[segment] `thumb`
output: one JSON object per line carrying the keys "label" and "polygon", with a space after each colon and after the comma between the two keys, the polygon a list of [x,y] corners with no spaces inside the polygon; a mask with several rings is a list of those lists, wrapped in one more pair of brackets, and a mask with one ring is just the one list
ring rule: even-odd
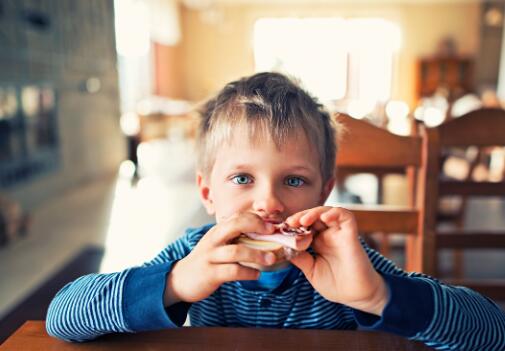
{"label": "thumb", "polygon": [[309,253],[306,251],[302,251],[304,252],[301,252],[296,256],[290,260],[291,263],[301,270],[309,281],[310,283],[313,273],[314,269],[315,261],[314,257]]}

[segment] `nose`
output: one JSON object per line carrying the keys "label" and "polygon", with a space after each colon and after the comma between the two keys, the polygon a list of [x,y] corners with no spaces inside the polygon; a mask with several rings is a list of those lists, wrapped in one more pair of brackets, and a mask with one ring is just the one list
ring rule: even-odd
{"label": "nose", "polygon": [[253,208],[254,211],[259,214],[264,215],[281,214],[284,210],[284,206],[280,198],[272,186],[266,186],[261,189],[258,189],[254,199]]}

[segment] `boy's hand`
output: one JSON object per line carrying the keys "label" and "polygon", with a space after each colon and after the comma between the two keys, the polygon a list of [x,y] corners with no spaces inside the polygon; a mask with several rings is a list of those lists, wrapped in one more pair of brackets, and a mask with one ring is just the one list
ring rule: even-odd
{"label": "boy's hand", "polygon": [[321,206],[297,213],[289,217],[286,221],[291,226],[310,226],[320,233],[315,235],[312,246],[316,254],[314,258],[309,252],[303,252],[291,260],[305,275],[311,284],[322,296],[331,301],[347,305],[356,309],[377,315],[381,315],[387,301],[387,288],[383,279],[375,270],[370,261],[358,238],[358,231],[355,219],[351,212],[342,208]]}
{"label": "boy's hand", "polygon": [[275,263],[275,255],[271,252],[266,253],[237,244],[229,244],[232,240],[244,232],[255,232],[263,234],[272,234],[275,227],[270,223],[266,223],[257,215],[250,213],[246,213],[233,216],[211,228],[203,237],[189,255],[175,264],[167,278],[167,284],[164,296],[164,305],[168,306],[181,301],[190,302],[199,301],[209,296],[225,282],[241,280],[254,280],[259,278],[259,270],[242,266],[238,262],[255,263],[261,265],[270,265]]}

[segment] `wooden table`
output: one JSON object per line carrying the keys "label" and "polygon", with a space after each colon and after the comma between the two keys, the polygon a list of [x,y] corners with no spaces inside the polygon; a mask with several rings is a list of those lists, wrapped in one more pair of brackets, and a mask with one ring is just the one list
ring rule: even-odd
{"label": "wooden table", "polygon": [[419,342],[412,342],[400,337],[384,333],[352,331],[305,330],[283,329],[222,328],[183,328],[135,334],[117,334],[105,336],[92,342],[82,343],[69,343],[47,336],[44,321],[28,321],[0,346],[0,351],[15,350],[56,350],[60,351],[83,350],[175,350],[179,351],[192,350],[231,350],[235,351],[256,350],[288,351],[327,350],[337,351],[342,350],[401,350],[412,351],[431,350]]}

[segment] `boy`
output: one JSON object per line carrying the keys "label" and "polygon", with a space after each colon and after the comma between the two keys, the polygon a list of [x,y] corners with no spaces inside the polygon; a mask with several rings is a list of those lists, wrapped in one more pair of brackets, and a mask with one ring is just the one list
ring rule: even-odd
{"label": "boy", "polygon": [[[436,348],[467,350],[474,349],[497,350],[505,348],[505,314],[491,301],[468,289],[444,285],[424,275],[404,272],[360,241],[354,216],[345,209],[322,206],[333,186],[336,148],[335,131],[328,113],[304,91],[286,77],[276,73],[261,73],[231,83],[204,106],[200,125],[197,181],[203,203],[209,213],[215,216],[217,223],[191,230],[145,265],[112,274],[94,274],[82,277],[64,287],[53,300],[47,315],[47,333],[67,340],[84,341],[112,332],[131,332],[181,326],[189,312],[192,326],[231,326],[293,328],[347,329],[365,328],[390,332],[421,341]],[[276,263],[274,255],[233,243],[243,233],[272,234],[274,224],[283,221],[294,227],[309,226],[316,231],[310,251],[301,253],[273,272],[266,271]],[[238,262],[260,265],[265,271],[261,272]]]}

